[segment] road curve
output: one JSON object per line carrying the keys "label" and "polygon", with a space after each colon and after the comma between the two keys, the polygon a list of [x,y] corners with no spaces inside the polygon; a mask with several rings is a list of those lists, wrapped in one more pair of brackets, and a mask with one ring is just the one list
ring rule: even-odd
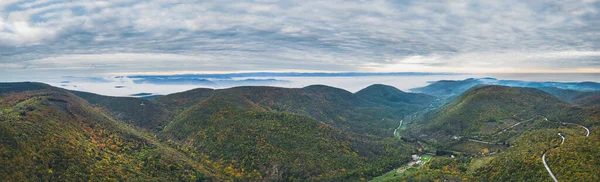
{"label": "road curve", "polygon": [[562,139],[561,145],[564,144],[565,138],[562,134],[563,133],[558,133],[558,134]]}
{"label": "road curve", "polygon": [[579,126],[581,126],[585,129],[587,133],[586,132],[586,137],[589,137],[590,131],[588,128],[582,125]]}
{"label": "road curve", "polygon": [[[552,172],[549,166],[548,166],[546,161],[545,158],[547,151],[543,154],[542,159],[543,163],[546,169],[552,178],[555,182],[558,182],[557,178],[555,176]],[[563,121],[563,124],[571,124],[578,125],[582,127],[587,131],[586,136],[587,137],[588,137],[590,132],[588,128],[582,125],[573,123],[564,123]],[[565,141],[565,137],[559,131],[558,135],[562,138],[562,141],[560,145],[563,145]]]}
{"label": "road curve", "polygon": [[[552,178],[555,182],[558,182],[557,178],[555,176],[552,172],[545,159],[546,153],[550,150],[548,150],[542,155],[542,159],[544,166]],[[586,137],[589,137],[590,131],[588,128],[580,124],[563,122],[561,123],[567,125],[565,124],[577,125],[583,127],[586,131]],[[564,144],[565,138],[562,134],[562,133],[559,132],[558,134],[562,139],[562,141],[560,145]],[[545,121],[549,121],[548,120],[545,116]],[[554,147],[557,148],[559,147]]]}
{"label": "road curve", "polygon": [[545,167],[548,172],[552,178],[555,182],[558,182],[557,178],[556,178],[547,164],[545,160],[546,153],[544,153],[542,157],[542,160]]}
{"label": "road curve", "polygon": [[566,124],[577,125],[585,129],[586,131],[586,137],[589,137],[590,131],[588,128],[580,124],[572,123],[561,122],[563,123],[561,124]]}
{"label": "road curve", "polygon": [[[558,182],[557,178],[555,176],[547,164],[546,160],[545,159],[545,158],[547,151],[543,154],[542,159],[543,163],[546,169],[555,182]],[[562,141],[560,145],[564,144],[565,138],[562,134],[562,133],[559,132],[558,134],[562,139]]]}

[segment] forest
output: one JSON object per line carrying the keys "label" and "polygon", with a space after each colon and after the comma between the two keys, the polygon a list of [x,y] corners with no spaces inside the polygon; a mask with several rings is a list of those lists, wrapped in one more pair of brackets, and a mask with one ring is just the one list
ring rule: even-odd
{"label": "forest", "polygon": [[[254,87],[238,87],[227,89],[196,89],[150,99],[127,97],[112,97],[62,89],[39,83],[2,83],[0,89],[0,177],[12,181],[30,180],[37,181],[224,181],[328,181],[332,180],[363,181],[374,179],[392,181],[552,181],[540,158],[545,153],[547,163],[560,181],[598,181],[598,155],[600,106],[591,102],[581,102],[581,98],[595,98],[594,94],[575,91],[548,92],[536,89],[500,86],[475,86],[454,97],[450,102],[423,93],[408,93],[386,85],[373,85],[355,93],[332,87],[317,85],[300,88]],[[395,170],[412,161],[411,155],[434,156],[425,163],[406,170]],[[585,127],[592,131],[588,136]]]}

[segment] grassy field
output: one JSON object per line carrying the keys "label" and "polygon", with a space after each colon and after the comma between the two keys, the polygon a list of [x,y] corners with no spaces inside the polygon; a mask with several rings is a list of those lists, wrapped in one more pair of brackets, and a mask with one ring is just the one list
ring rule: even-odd
{"label": "grassy field", "polygon": [[400,131],[402,131],[406,130],[406,124],[404,121],[401,127],[400,126]]}
{"label": "grassy field", "polygon": [[431,160],[432,156],[428,154],[425,154],[421,156],[421,160],[425,163],[429,162]]}
{"label": "grassy field", "polygon": [[[423,165],[431,160],[433,156],[432,156],[428,154],[425,154],[421,156],[421,161],[423,161],[423,164],[418,166],[419,167],[411,167],[407,165],[405,165],[399,168],[388,172],[380,176],[376,177],[369,181],[374,182],[382,182],[402,177],[411,173],[419,170]],[[402,173],[398,172],[398,169],[399,169],[401,168],[405,169]]]}
{"label": "grassy field", "polygon": [[475,158],[472,159],[469,168],[469,172],[473,172],[477,169],[482,167],[487,164],[491,162],[490,161],[497,157],[496,155],[492,155],[492,156],[481,157]]}
{"label": "grassy field", "polygon": [[396,138],[400,139],[402,138],[401,131],[406,129],[406,124],[403,122],[398,128],[400,129],[396,130],[398,131],[394,133],[395,137],[398,137]]}
{"label": "grassy field", "polygon": [[505,146],[501,145],[489,144],[485,144],[469,141],[464,141],[462,142],[457,144],[451,147],[450,149],[460,152],[464,152],[472,154],[479,154],[484,151],[482,149],[486,149],[490,152],[494,152],[500,150],[505,150],[506,148]]}
{"label": "grassy field", "polygon": [[405,175],[409,174],[418,170],[418,168],[409,168],[402,173],[398,173],[397,170],[398,169],[395,169],[386,173],[373,179],[369,181],[371,182],[382,182],[394,179],[399,178]]}

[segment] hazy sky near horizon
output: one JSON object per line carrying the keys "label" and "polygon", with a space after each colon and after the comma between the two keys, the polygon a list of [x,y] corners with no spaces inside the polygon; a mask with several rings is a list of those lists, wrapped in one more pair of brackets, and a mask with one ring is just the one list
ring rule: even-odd
{"label": "hazy sky near horizon", "polygon": [[292,71],[433,72],[600,72],[600,2],[596,0],[540,1],[459,1],[386,1],[382,0],[362,1],[330,0],[326,1],[274,0],[241,1],[149,0],[1,0],[0,5],[0,77],[19,77],[116,74],[269,71]]}

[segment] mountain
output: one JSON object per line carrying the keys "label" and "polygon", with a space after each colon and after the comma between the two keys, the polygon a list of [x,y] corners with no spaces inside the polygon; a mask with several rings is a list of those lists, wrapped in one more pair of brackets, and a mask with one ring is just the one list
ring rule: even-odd
{"label": "mountain", "polygon": [[591,106],[600,107],[600,94],[596,93],[592,93],[594,94],[589,94],[578,95],[575,99],[574,103],[575,103],[586,106]]}
{"label": "mountain", "polygon": [[[359,180],[368,176],[376,175],[407,160],[407,155],[413,147],[391,139],[392,130],[381,123],[381,118],[371,116],[369,107],[384,108],[383,106],[369,102],[347,91],[327,86],[316,85],[303,88],[294,89],[271,87],[239,87],[214,91],[209,97],[190,107],[174,119],[172,123],[161,132],[159,136],[181,147],[190,147],[189,156],[200,155],[224,161],[219,165],[246,180],[266,179],[273,180],[319,180],[338,179]],[[392,124],[398,125],[398,120],[390,120]],[[365,135],[370,132],[374,135]]]}
{"label": "mountain", "polygon": [[12,93],[18,93],[26,91],[40,90],[45,89],[52,89],[56,90],[56,88],[46,84],[30,82],[19,82],[17,83],[1,83],[0,86],[0,95],[2,95]]}
{"label": "mountain", "polygon": [[[540,158],[543,154],[559,180],[594,181],[600,180],[597,156],[600,151],[600,109],[595,92],[566,90],[553,87],[530,88],[489,85],[474,86],[458,95],[450,97],[447,104],[438,108],[438,98],[424,94],[403,92],[390,86],[376,84],[354,93],[320,84],[301,88],[255,87],[237,87],[226,89],[197,89],[161,96],[151,100],[127,97],[113,97],[61,89],[44,84],[28,83],[0,83],[0,177],[8,181],[212,181],[364,181],[391,170],[402,169],[410,160],[410,154],[435,154],[434,159],[425,164],[417,164],[407,172],[389,175],[400,181],[542,181],[550,179]],[[471,83],[461,82],[450,90],[461,90]]]}
{"label": "mountain", "polygon": [[594,106],[571,104],[538,89],[530,88],[489,85],[485,86],[476,86],[466,91],[449,104],[427,114],[412,125],[406,134],[419,142],[425,151],[432,151],[437,153],[436,159],[427,164],[417,171],[398,178],[397,181],[431,181],[436,180],[459,181],[547,181],[551,179],[542,162],[543,155],[559,181],[598,181],[600,177],[596,171],[600,170],[596,157],[600,152],[596,146],[600,144],[599,120],[600,110]]}
{"label": "mountain", "polygon": [[201,180],[211,176],[210,172],[203,166],[191,160],[180,152],[169,148],[141,132],[137,131],[123,123],[115,120],[100,109],[92,106],[86,101],[67,91],[38,83],[2,83],[0,87],[0,155],[0,176],[3,180],[14,181],[113,181],[120,180],[143,181],[182,180],[186,181]]}
{"label": "mountain", "polygon": [[69,91],[72,93],[84,99],[91,104],[102,108],[108,111],[109,114],[114,118],[128,124],[141,128],[149,130],[158,131],[165,127],[169,120],[169,116],[167,110],[158,103],[146,100],[146,99],[130,97],[113,97],[84,92],[74,91]]}
{"label": "mountain", "polygon": [[183,110],[194,105],[199,103],[210,96],[214,90],[205,88],[199,88],[183,92],[166,95],[158,98],[153,101],[159,103],[164,107],[168,109],[169,112],[177,114],[183,112]]}
{"label": "mountain", "polygon": [[499,129],[515,124],[519,121],[524,121],[532,118],[537,119],[544,117],[550,119],[576,123],[588,123],[592,121],[583,119],[592,114],[587,112],[585,108],[574,106],[559,99],[541,90],[530,88],[498,86],[493,85],[491,86],[478,86],[468,90],[453,101],[440,109],[426,115],[426,122],[416,131],[428,133],[436,138],[449,138],[452,136],[477,136],[490,134],[499,131]]}
{"label": "mountain", "polygon": [[600,103],[600,91],[583,91],[564,89],[557,88],[551,87],[543,87],[539,89],[542,90],[559,98],[567,102],[586,106],[595,105],[599,105]]}
{"label": "mountain", "polygon": [[212,86],[216,86],[217,84],[209,80],[205,79],[201,79],[175,78],[163,78],[157,77],[159,78],[151,77],[153,78],[136,79],[135,78],[134,83],[139,84],[147,84],[168,85],[195,85]]}
{"label": "mountain", "polygon": [[[207,179],[218,180],[365,180],[406,162],[410,153],[416,150],[415,144],[394,139],[392,133],[403,116],[427,105],[433,97],[420,94],[394,93],[409,100],[396,100],[369,93],[368,89],[360,94],[354,94],[341,89],[320,85],[292,89],[272,87],[240,87],[219,90],[199,89],[157,97],[153,100],[138,98],[104,96],[90,93],[66,90],[39,83],[5,83],[0,85],[2,112],[1,121],[0,162],[7,168],[0,168],[0,176],[10,180],[90,180],[94,181],[113,180],[156,181],[170,180],[187,181]],[[397,92],[387,86],[376,86],[381,87]],[[29,170],[25,166],[39,166]]]}
{"label": "mountain", "polygon": [[394,87],[386,85],[379,84],[375,84],[356,92],[356,95],[369,101],[386,105],[392,107],[397,107],[406,108],[415,107],[419,109],[427,107],[435,101],[436,97],[424,94],[416,93],[407,93],[400,90]]}
{"label": "mountain", "polygon": [[443,80],[434,82],[424,87],[416,88],[410,90],[418,93],[423,93],[443,98],[449,97],[453,96],[458,95],[473,87],[483,83],[479,79],[469,78],[469,79],[457,81],[453,80]]}
{"label": "mountain", "polygon": [[[537,89],[548,90],[551,88],[566,90],[582,91],[583,92],[600,91],[600,83],[592,82],[538,82],[514,80],[500,80],[493,78],[471,78],[463,80],[443,80],[434,82],[424,87],[422,87],[411,89],[412,92],[423,93],[443,98],[451,98],[460,94],[477,85],[496,85],[516,87],[537,88]],[[560,98],[562,98],[561,95],[554,95]],[[556,92],[548,92],[553,94]],[[558,94],[564,94],[563,92]]]}

